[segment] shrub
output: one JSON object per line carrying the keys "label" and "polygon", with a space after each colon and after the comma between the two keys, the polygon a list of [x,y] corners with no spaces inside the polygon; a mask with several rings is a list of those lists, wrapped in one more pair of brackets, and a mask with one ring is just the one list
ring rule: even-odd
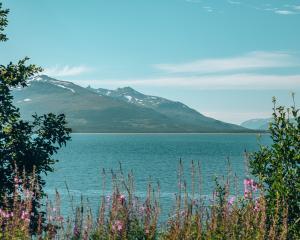
{"label": "shrub", "polygon": [[271,135],[272,143],[270,147],[261,146],[259,151],[250,155],[250,166],[253,174],[259,179],[266,189],[266,202],[268,222],[269,228],[271,223],[278,215],[278,211],[283,215],[283,210],[278,208],[278,203],[279,203],[288,207],[287,217],[289,229],[288,230],[289,239],[299,239],[300,237],[300,184],[300,120],[299,109],[296,109],[293,95],[293,99],[294,105],[290,108],[286,108],[281,106],[277,107],[275,97],[273,100],[274,105],[273,120],[270,124],[269,130]]}

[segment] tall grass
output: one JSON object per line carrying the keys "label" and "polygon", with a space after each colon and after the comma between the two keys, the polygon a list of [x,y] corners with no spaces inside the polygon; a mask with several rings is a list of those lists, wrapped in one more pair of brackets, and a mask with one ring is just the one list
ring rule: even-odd
{"label": "tall grass", "polygon": [[[60,196],[57,191],[55,201],[47,201],[45,220],[39,215],[38,228],[32,233],[31,222],[33,218],[31,210],[31,203],[35,197],[33,193],[36,192],[35,176],[32,176],[30,183],[25,183],[21,178],[15,177],[15,186],[13,207],[9,209],[4,207],[0,209],[0,224],[1,228],[0,239],[85,239],[99,240],[110,239],[158,239],[162,240],[181,239],[269,239],[287,239],[287,206],[282,202],[277,201],[277,213],[273,219],[271,224],[267,224],[266,207],[263,187],[251,179],[244,179],[244,195],[240,196],[231,193],[230,178],[225,179],[222,184],[217,181],[211,199],[206,200],[201,197],[202,182],[200,166],[192,162],[191,171],[191,186],[188,186],[184,178],[182,163],[179,164],[178,175],[178,190],[173,208],[169,214],[169,218],[164,222],[159,221],[160,210],[160,189],[159,184],[154,186],[149,183],[145,200],[138,198],[135,194],[134,178],[132,173],[125,176],[121,168],[119,173],[111,172],[111,195],[99,197],[100,206],[97,216],[93,216],[91,209],[85,203],[73,208],[73,214],[69,217],[62,216],[60,209]],[[103,170],[103,189],[106,189],[107,174]]]}

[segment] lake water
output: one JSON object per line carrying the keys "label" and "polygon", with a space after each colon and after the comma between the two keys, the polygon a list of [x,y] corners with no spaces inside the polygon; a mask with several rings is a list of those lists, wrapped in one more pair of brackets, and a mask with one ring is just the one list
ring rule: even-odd
{"label": "lake water", "polygon": [[[104,190],[101,186],[101,174],[103,167],[109,175],[111,169],[117,170],[121,162],[124,174],[132,170],[134,174],[136,187],[136,195],[143,198],[146,194],[147,185],[150,180],[153,182],[160,181],[162,210],[169,209],[174,199],[174,193],[178,192],[177,177],[178,161],[182,159],[185,171],[185,177],[190,183],[190,168],[192,160],[200,162],[202,178],[202,195],[210,195],[213,190],[215,177],[227,175],[227,163],[229,158],[231,171],[237,175],[239,187],[241,191],[243,178],[247,175],[245,163],[244,151],[254,151],[258,149],[258,142],[266,145],[270,143],[269,135],[263,135],[259,138],[257,134],[72,134],[72,141],[68,143],[67,147],[61,150],[57,156],[60,161],[55,166],[55,171],[46,177],[46,191],[52,198],[56,188],[61,193],[63,207],[67,209],[69,198],[66,189],[66,182],[72,195],[77,202],[81,195],[89,199],[89,205],[95,210],[99,205],[99,195],[109,195],[109,189]],[[108,175],[108,184],[110,183]]]}

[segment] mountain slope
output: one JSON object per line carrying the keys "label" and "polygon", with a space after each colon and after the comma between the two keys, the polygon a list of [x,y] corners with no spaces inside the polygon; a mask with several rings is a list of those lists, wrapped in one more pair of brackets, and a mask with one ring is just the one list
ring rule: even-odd
{"label": "mountain slope", "polygon": [[121,88],[114,91],[102,89],[97,90],[89,88],[84,88],[70,82],[56,80],[44,75],[30,79],[28,88],[18,88],[13,90],[15,104],[19,107],[23,118],[30,119],[32,114],[36,113],[41,114],[50,112],[57,113],[65,113],[70,126],[74,132],[244,132],[249,130],[236,125],[224,123],[204,116],[194,110],[189,108],[184,104],[157,97],[144,95],[130,88]]}
{"label": "mountain slope", "polygon": [[272,120],[271,118],[268,118],[264,119],[251,119],[241,123],[240,125],[243,127],[250,129],[257,130],[268,130],[269,126],[269,125]]}
{"label": "mountain slope", "polygon": [[239,128],[237,125],[222,122],[205,116],[194,110],[182,103],[169,100],[161,97],[145,95],[129,87],[119,88],[115,90],[110,90],[99,88],[100,89],[95,89],[88,87],[88,89],[97,93],[101,96],[109,96],[116,99],[141,107],[146,107],[154,110],[166,116],[170,119],[176,120],[180,125],[183,125],[185,130],[189,132],[206,132],[206,131],[210,132],[225,131],[225,132],[232,131],[242,131],[246,129]]}

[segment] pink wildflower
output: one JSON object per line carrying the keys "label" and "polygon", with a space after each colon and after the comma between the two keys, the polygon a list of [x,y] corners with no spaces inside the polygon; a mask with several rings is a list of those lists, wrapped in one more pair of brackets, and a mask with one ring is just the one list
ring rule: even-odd
{"label": "pink wildflower", "polygon": [[32,198],[34,194],[33,192],[28,190],[27,188],[24,192],[25,197],[28,198]]}
{"label": "pink wildflower", "polygon": [[258,184],[252,179],[247,178],[247,179],[244,180],[244,197],[247,198],[251,198],[253,192],[258,190]]}
{"label": "pink wildflower", "polygon": [[230,198],[228,202],[229,205],[233,205],[233,204],[235,201],[235,196],[234,196],[230,197]]}
{"label": "pink wildflower", "polygon": [[123,223],[119,220],[115,220],[113,226],[112,224],[112,228],[115,232],[116,229],[118,232],[122,231],[123,227]]}
{"label": "pink wildflower", "polygon": [[119,198],[119,199],[124,200],[125,200],[125,195],[121,194]]}
{"label": "pink wildflower", "polygon": [[80,236],[80,232],[77,226],[78,225],[75,225],[73,231],[73,233],[75,237],[79,237]]}
{"label": "pink wildflower", "polygon": [[21,219],[25,221],[26,222],[30,222],[30,214],[27,212],[23,210],[21,214]]}
{"label": "pink wildflower", "polygon": [[260,211],[260,208],[258,199],[256,199],[255,202],[254,211],[256,211],[256,212]]}
{"label": "pink wildflower", "polygon": [[25,219],[27,216],[28,215],[26,211],[25,213],[24,209],[21,214],[21,219]]}
{"label": "pink wildflower", "polygon": [[121,194],[120,196],[119,194],[117,198],[118,200],[122,205],[125,201],[125,195]]}
{"label": "pink wildflower", "polygon": [[17,177],[14,177],[14,182],[15,184],[19,184],[22,183],[22,180]]}

